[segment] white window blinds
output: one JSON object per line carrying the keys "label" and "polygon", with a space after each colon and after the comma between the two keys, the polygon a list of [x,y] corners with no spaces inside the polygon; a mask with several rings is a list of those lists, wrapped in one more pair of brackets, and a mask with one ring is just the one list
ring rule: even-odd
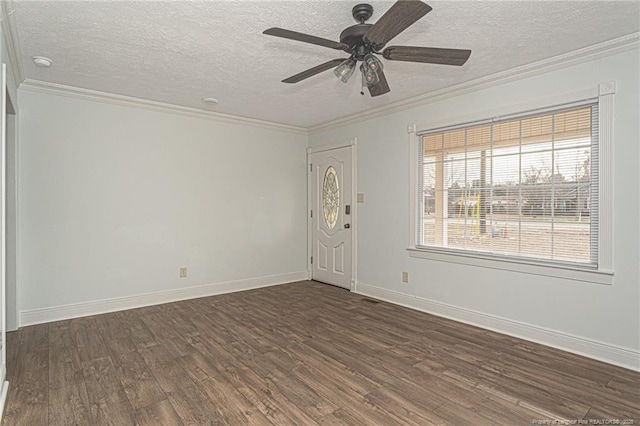
{"label": "white window blinds", "polygon": [[597,231],[598,175],[598,106],[595,100],[572,105],[419,133],[418,196],[418,246],[458,251],[470,251],[499,256],[519,257],[545,262],[578,264],[597,267],[598,239]]}

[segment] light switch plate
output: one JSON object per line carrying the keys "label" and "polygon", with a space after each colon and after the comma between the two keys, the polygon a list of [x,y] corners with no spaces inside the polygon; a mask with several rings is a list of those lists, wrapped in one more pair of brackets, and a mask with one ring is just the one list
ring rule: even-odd
{"label": "light switch plate", "polygon": [[365,197],[364,193],[357,193],[357,203],[364,203],[365,201]]}

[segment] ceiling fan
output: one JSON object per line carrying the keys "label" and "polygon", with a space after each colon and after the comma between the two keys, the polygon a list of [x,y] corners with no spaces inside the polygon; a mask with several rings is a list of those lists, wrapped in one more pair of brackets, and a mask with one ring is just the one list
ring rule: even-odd
{"label": "ceiling fan", "polygon": [[346,83],[353,74],[358,62],[363,62],[360,66],[363,82],[362,88],[366,85],[372,97],[388,93],[390,89],[383,71],[384,66],[376,55],[381,55],[388,60],[428,63],[460,66],[464,64],[471,54],[471,50],[433,48],[427,47],[395,46],[383,47],[392,39],[433,9],[419,0],[399,0],[374,24],[364,23],[372,16],[373,8],[370,4],[359,4],[352,8],[352,15],[358,24],[348,27],[341,33],[339,42],[280,28],[270,28],[264,31],[264,34],[308,43],[343,51],[350,54],[349,58],[334,59],[282,80],[285,83],[296,83],[322,72],[335,67],[334,74],[342,81]]}

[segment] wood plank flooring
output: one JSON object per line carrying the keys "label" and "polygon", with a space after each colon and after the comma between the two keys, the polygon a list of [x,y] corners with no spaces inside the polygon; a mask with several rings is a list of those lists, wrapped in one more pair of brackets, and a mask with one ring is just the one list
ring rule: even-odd
{"label": "wood plank flooring", "polygon": [[583,357],[382,302],[377,303],[341,289],[313,282],[302,282],[28,327],[7,334],[9,391],[3,425],[251,425],[392,425],[533,424],[537,420],[599,420],[640,421],[640,374]]}

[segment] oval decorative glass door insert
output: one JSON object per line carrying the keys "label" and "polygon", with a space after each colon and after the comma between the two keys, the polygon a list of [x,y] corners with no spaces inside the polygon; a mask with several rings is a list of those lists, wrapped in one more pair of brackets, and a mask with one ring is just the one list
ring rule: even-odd
{"label": "oval decorative glass door insert", "polygon": [[324,218],[328,228],[332,229],[336,226],[339,208],[339,186],[336,171],[331,165],[326,171],[324,177],[322,189],[322,202]]}

